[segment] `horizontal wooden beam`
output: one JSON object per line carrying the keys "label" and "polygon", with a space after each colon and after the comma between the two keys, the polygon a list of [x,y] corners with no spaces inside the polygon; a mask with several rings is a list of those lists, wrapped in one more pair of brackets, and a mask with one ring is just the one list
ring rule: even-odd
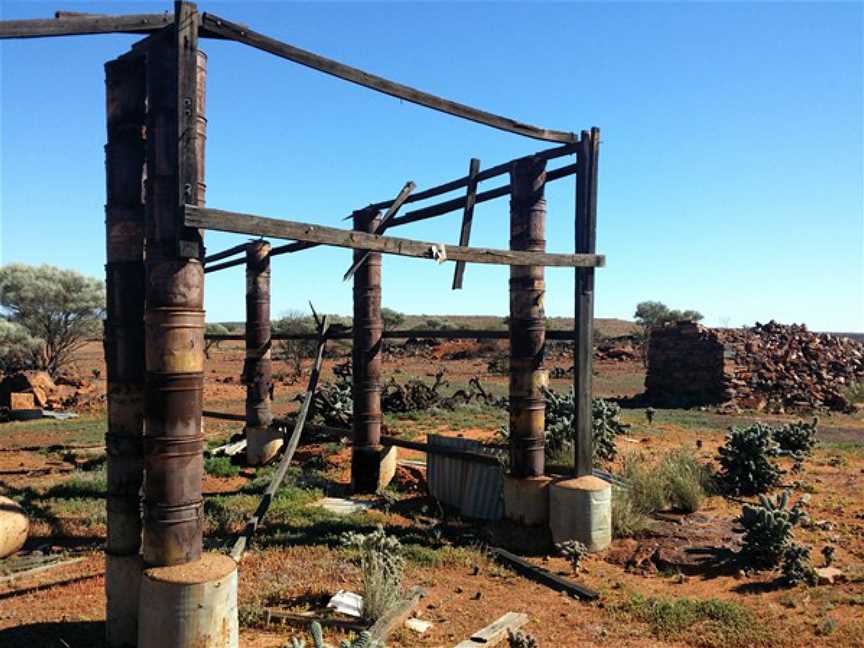
{"label": "horizontal wooden beam", "polygon": [[[205,256],[204,263],[209,263],[231,257],[242,253],[244,255],[249,243],[243,243],[213,254]],[[245,258],[243,260],[245,263]]]}
{"label": "horizontal wooden beam", "polygon": [[332,60],[253,31],[245,27],[204,12],[202,19],[202,29],[205,35],[214,35],[239,42],[336,77],[419,105],[505,131],[540,140],[571,143],[578,141],[576,133],[551,130],[527,124],[453,101],[445,99]]}
{"label": "horizontal wooden beam", "polygon": [[60,13],[57,18],[0,21],[0,39],[28,38],[113,33],[148,33],[157,31],[174,22],[174,13],[158,14],[144,14],[109,16],[105,15],[73,15]]}
{"label": "horizontal wooden beam", "polygon": [[[430,329],[386,330],[382,332],[383,339],[426,339],[465,340],[494,339],[509,340],[509,331],[505,330],[475,329]],[[318,338],[317,333],[274,333],[270,336],[272,341],[285,340],[313,340]],[[544,337],[548,340],[575,340],[575,334],[573,330],[547,330]],[[205,334],[205,340],[220,341],[238,341],[245,340],[245,334],[232,334]],[[352,339],[352,333],[350,327],[343,330],[328,332],[328,339],[339,340]]]}
{"label": "horizontal wooden beam", "polygon": [[[423,200],[468,186],[470,175],[462,177],[413,194],[405,202],[406,204]],[[546,160],[554,159],[575,153],[577,149],[577,144],[567,144],[539,151],[528,156]],[[505,162],[478,172],[475,181],[478,183],[508,173],[515,159]],[[369,205],[369,209],[384,209],[390,207],[393,201],[388,200]]]}
{"label": "horizontal wooden beam", "polygon": [[[406,213],[401,216],[397,216],[391,219],[388,228],[420,221],[464,209],[468,199],[466,195]],[[496,188],[477,193],[475,197],[475,204],[510,195],[511,188],[508,184]],[[546,183],[576,174],[577,164],[575,163],[546,172]]]}
{"label": "horizontal wooden beam", "polygon": [[601,267],[605,265],[605,257],[601,255],[585,254],[560,254],[530,251],[517,251],[497,249],[465,247],[364,233],[312,224],[277,219],[249,214],[185,205],[185,224],[190,227],[269,237],[281,238],[346,248],[376,251],[387,254],[429,259],[514,266],[537,265],[555,267]]}

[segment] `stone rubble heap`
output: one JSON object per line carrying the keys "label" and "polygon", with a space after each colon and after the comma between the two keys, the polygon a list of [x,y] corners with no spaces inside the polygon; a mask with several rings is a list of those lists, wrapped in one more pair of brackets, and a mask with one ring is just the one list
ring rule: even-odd
{"label": "stone rubble heap", "polygon": [[864,343],[842,336],[811,332],[803,325],[784,325],[772,322],[739,329],[710,329],[692,322],[680,322],[653,332],[649,345],[646,381],[646,400],[661,406],[692,406],[730,402],[742,408],[776,412],[808,412],[822,410],[849,412],[855,410],[848,398],[849,386],[864,382]]}

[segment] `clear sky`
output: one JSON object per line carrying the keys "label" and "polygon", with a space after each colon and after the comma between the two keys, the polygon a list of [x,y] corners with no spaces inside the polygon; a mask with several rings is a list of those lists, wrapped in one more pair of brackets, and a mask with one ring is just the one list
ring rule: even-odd
{"label": "clear sky", "polygon": [[[576,131],[598,125],[602,132],[598,218],[598,251],[607,255],[607,267],[597,271],[596,316],[631,318],[636,302],[649,299],[703,311],[709,324],[739,325],[768,320],[803,322],[817,330],[864,331],[864,173],[862,3],[378,3],[200,2],[198,6],[296,45],[442,96],[548,128]],[[207,167],[208,206],[338,226],[353,209],[394,196],[409,178],[421,189],[466,174],[470,156],[489,166],[551,145],[460,120],[347,83],[238,44],[206,40],[209,57]],[[0,262],[52,263],[102,277],[104,260],[104,62],[126,51],[136,36],[106,35],[1,42],[0,189]],[[384,305],[412,313],[506,314],[508,269],[469,265],[463,291],[450,291],[454,265],[386,256],[384,263]],[[351,286],[340,279],[350,263],[350,251],[330,248],[279,257],[273,261],[273,315],[314,302],[320,312],[351,312]],[[56,9],[118,13],[170,11],[170,2],[3,2],[1,18],[50,17]],[[208,276],[205,301],[210,321],[244,318],[244,276],[240,267]],[[553,182],[548,189],[547,250],[572,252],[574,179]],[[481,204],[476,210],[472,243],[484,247],[508,247],[507,198]],[[460,212],[391,231],[398,236],[457,243]],[[572,315],[573,270],[547,269],[547,314]],[[208,251],[217,251],[244,239],[235,235],[207,233]]]}

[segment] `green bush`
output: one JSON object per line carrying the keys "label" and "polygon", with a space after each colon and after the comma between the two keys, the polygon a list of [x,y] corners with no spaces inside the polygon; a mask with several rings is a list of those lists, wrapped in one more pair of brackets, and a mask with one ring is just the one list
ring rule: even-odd
{"label": "green bush", "polygon": [[207,474],[215,477],[226,478],[232,477],[238,475],[240,470],[239,466],[233,465],[230,457],[224,456],[219,456],[215,457],[209,457],[204,460],[204,469]]}
{"label": "green bush", "polygon": [[748,496],[760,494],[779,484],[783,472],[773,460],[779,453],[779,446],[773,435],[773,429],[769,426],[759,422],[747,427],[732,427],[726,438],[726,444],[719,449],[718,460],[721,466],[719,478],[721,484],[730,494]]}
{"label": "green bush", "polygon": [[712,476],[710,470],[696,459],[691,451],[682,448],[673,451],[664,457],[659,466],[659,472],[663,481],[668,506],[685,513],[692,513],[701,508],[712,480]]}

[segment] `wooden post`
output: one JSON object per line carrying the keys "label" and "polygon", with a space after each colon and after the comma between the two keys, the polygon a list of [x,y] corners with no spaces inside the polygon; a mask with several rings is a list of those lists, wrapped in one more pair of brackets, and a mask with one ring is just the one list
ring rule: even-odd
{"label": "wooden post", "polygon": [[[353,394],[352,488],[355,492],[368,493],[377,491],[380,474],[380,463],[383,447],[380,442],[382,417],[380,380],[383,325],[381,315],[381,254],[377,252],[354,250],[355,262],[368,254],[366,261],[354,272],[353,297],[353,343],[352,360]],[[354,230],[370,233],[375,232],[382,218],[377,211],[361,210],[353,213]]]}
{"label": "wooden post", "polygon": [[[544,472],[544,435],[545,401],[542,389],[547,382],[543,364],[545,341],[545,323],[544,302],[545,286],[543,265],[530,266],[510,266],[510,380],[509,384],[511,475],[518,478],[542,476]],[[545,160],[529,157],[514,161],[511,169],[510,250],[544,251],[546,205],[544,196],[545,178]]]}
{"label": "wooden post", "polygon": [[249,242],[246,248],[246,311],[245,342],[246,354],[242,377],[246,390],[245,420],[247,440],[247,460],[254,465],[265,463],[274,456],[281,444],[281,434],[276,434],[271,440],[269,432],[273,419],[271,401],[272,378],[270,300],[270,244],[262,240]]}
{"label": "wooden post", "polygon": [[[459,246],[468,246],[470,240],[470,236],[473,218],[473,213],[476,200],[477,178],[480,166],[480,160],[476,158],[471,158],[469,165],[468,181],[466,195],[466,201],[463,213],[463,218],[460,233]],[[462,289],[465,269],[466,265],[464,261],[458,261],[455,268],[452,289]]]}
{"label": "wooden post", "polygon": [[106,608],[106,644],[111,648],[134,644],[137,637],[137,605],[140,580],[141,513],[140,490],[143,479],[143,432],[145,376],[144,327],[144,219],[143,180],[145,151],[144,126],[146,107],[145,67],[141,57],[124,57],[105,64],[107,121],[106,170],[106,277],[107,299],[104,342],[106,364],[108,429],[106,436],[107,471]]}
{"label": "wooden post", "polygon": [[198,51],[197,10],[194,4],[181,2],[175,4],[175,27],[165,30],[147,51],[148,114],[147,119],[147,161],[146,346],[147,392],[145,421],[144,562],[157,567],[192,562],[202,555],[203,502],[202,497],[203,462],[201,425],[204,353],[204,302],[203,243],[201,231],[183,226],[183,203],[203,205],[204,109],[205,55]]}
{"label": "wooden post", "polygon": [[[593,363],[593,322],[594,268],[577,268],[575,278],[575,293],[574,394],[576,407],[575,428],[575,473],[577,477],[591,475],[593,466],[592,381]],[[599,152],[599,129],[593,128],[591,132],[582,131],[577,156],[575,239],[575,253],[593,253],[596,248],[596,216],[597,164]]]}

